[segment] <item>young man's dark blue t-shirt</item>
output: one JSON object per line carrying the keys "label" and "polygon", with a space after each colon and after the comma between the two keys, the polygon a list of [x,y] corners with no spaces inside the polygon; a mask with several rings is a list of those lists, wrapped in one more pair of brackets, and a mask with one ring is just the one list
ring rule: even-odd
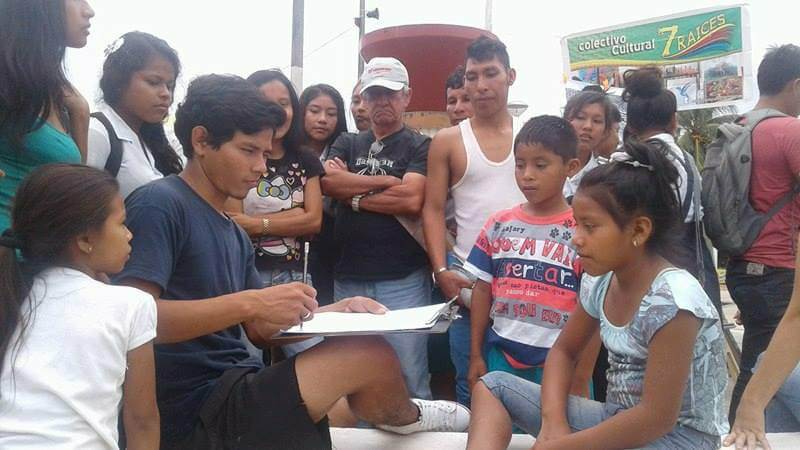
{"label": "young man's dark blue t-shirt", "polygon": [[[142,186],[126,199],[127,224],[133,235],[131,256],[124,270],[114,278],[119,281],[134,278],[157,284],[162,290],[161,300],[182,301],[210,298],[263,286],[254,265],[254,251],[249,238],[237,224],[217,211],[199,196],[179,176],[170,176]],[[157,397],[161,418],[162,442],[177,442],[189,434],[198,420],[199,410],[224,372],[235,367],[263,367],[262,363],[250,355],[242,340],[242,327],[235,325],[221,331],[179,343],[155,345]]]}

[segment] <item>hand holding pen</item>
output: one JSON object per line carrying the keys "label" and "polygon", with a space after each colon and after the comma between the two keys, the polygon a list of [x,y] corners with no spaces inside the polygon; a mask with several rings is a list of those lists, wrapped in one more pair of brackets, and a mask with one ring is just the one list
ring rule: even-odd
{"label": "hand holding pen", "polygon": [[[308,284],[308,259],[310,247],[310,244],[307,240],[304,244],[303,269],[303,278],[302,280],[303,284]],[[306,315],[302,317],[300,324],[301,331],[303,327],[303,322],[311,317],[312,313],[309,311]]]}

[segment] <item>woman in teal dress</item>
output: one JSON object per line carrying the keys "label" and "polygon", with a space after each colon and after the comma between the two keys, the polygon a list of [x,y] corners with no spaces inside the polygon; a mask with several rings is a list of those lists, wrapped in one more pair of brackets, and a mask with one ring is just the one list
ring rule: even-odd
{"label": "woman in teal dress", "polygon": [[67,47],[80,48],[85,46],[94,12],[86,0],[0,0],[0,233],[10,226],[10,206],[19,183],[35,168],[43,164],[58,162],[81,163],[84,159],[88,132],[89,108],[87,101],[71,86],[64,72],[64,55]]}

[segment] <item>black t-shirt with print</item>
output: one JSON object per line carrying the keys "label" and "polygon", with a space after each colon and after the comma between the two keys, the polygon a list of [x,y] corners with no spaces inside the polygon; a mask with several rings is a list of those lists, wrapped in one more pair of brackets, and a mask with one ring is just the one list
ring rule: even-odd
{"label": "black t-shirt with print", "polygon": [[[336,268],[336,277],[343,279],[372,280],[385,280],[401,278],[428,264],[426,253],[394,216],[365,211],[355,212],[347,205],[341,204],[336,211],[335,234],[343,252]],[[388,175],[401,178],[407,173],[426,174],[428,149],[431,139],[406,127],[383,139],[383,147],[379,150],[371,145],[377,140],[371,130],[356,135],[342,134],[331,147],[327,159],[338,157],[346,163],[350,172],[362,175]]]}
{"label": "black t-shirt with print", "polygon": [[[304,206],[304,189],[307,179],[320,176],[324,171],[320,160],[307,149],[302,148],[296,152],[287,151],[281,159],[270,159],[267,163],[267,174],[261,178],[255,192],[251,192],[245,200],[245,213],[258,215],[273,213]],[[260,270],[303,270],[303,246],[307,237],[264,236],[253,240],[256,251],[256,267]]]}

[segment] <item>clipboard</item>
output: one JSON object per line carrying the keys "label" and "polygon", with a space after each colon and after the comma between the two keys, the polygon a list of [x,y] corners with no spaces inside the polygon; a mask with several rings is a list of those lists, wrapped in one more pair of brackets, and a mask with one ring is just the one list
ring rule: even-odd
{"label": "clipboard", "polygon": [[[305,338],[320,336],[332,336],[378,335],[391,334],[418,333],[432,334],[445,333],[453,321],[462,317],[458,314],[458,305],[452,300],[446,303],[402,310],[390,311],[383,315],[375,315],[367,313],[333,313],[327,312],[316,315],[309,321],[305,322],[302,331],[298,325],[275,335],[274,340]],[[325,322],[327,318],[335,319],[335,316],[325,316],[333,314],[346,314],[352,319],[359,319],[359,327],[355,330],[344,330],[339,327],[334,327],[327,329],[314,323],[319,317],[324,318],[319,322]],[[417,314],[417,309],[420,314],[424,310],[433,310],[428,318],[416,321],[413,327],[404,327],[400,326],[387,328],[386,323],[392,321],[392,312],[398,315]],[[369,327],[370,322],[375,323],[375,327]]]}

